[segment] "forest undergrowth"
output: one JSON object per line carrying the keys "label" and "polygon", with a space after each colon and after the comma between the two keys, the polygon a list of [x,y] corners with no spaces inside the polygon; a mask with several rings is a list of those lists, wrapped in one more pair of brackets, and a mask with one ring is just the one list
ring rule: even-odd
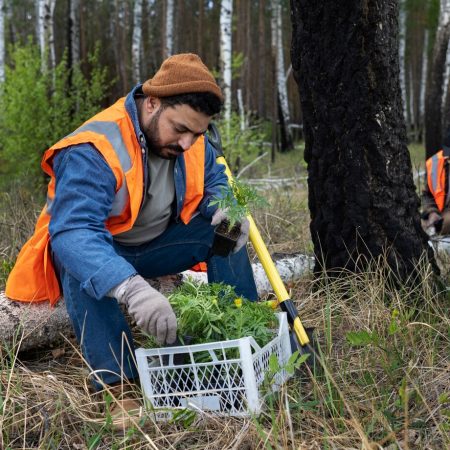
{"label": "forest undergrowth", "polygon": [[[5,449],[231,449],[242,450],[275,449],[442,449],[450,446],[450,325],[448,295],[433,288],[433,277],[425,267],[421,269],[421,283],[393,288],[385,281],[386,265],[379,261],[360,274],[351,274],[335,279],[309,276],[289,288],[305,326],[315,328],[319,364],[313,374],[305,365],[301,365],[293,378],[276,394],[268,396],[263,414],[248,419],[220,418],[209,415],[190,415],[166,424],[156,423],[148,415],[136,421],[126,434],[114,433],[109,407],[113,396],[111,392],[94,393],[87,379],[89,370],[71,338],[53,350],[20,354],[20,335],[13,346],[0,345],[0,448]],[[255,212],[255,219],[272,254],[312,253],[309,236],[305,170],[302,163],[293,162],[289,154],[271,168],[271,175],[296,179],[290,187],[264,190],[271,205],[270,209]],[[0,248],[2,287],[19,248],[31,231],[40,208],[38,199],[17,188],[12,193],[2,194],[0,217]],[[254,168],[253,177],[265,178],[266,170]],[[448,260],[442,256],[439,261],[442,267],[448,267]]]}

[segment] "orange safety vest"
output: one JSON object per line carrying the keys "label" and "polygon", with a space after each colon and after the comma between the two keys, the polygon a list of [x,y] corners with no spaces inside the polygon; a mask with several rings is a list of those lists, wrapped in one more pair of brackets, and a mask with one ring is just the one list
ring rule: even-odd
{"label": "orange safety vest", "polygon": [[444,155],[443,151],[441,150],[426,161],[427,180],[429,189],[434,198],[436,204],[440,212],[444,210],[446,195],[446,187],[447,175],[446,164],[448,157]]}
{"label": "orange safety vest", "polygon": [[[143,186],[144,171],[143,170],[141,149],[131,120],[125,109],[125,98],[121,98],[113,105],[95,116],[46,151],[41,164],[42,168],[51,178],[48,185],[47,202],[38,219],[33,235],[20,252],[15,265],[7,281],[5,294],[10,299],[28,302],[38,302],[48,300],[53,306],[62,295],[52,261],[50,249],[50,238],[48,230],[51,215],[48,211],[55,196],[55,178],[52,165],[53,158],[58,151],[70,146],[89,143],[100,152],[114,173],[116,180],[115,196],[110,214],[104,226],[114,235],[131,229],[138,215],[144,193]],[[180,216],[183,223],[188,223],[203,197],[204,183],[205,144],[203,135],[183,154],[186,170],[186,191],[182,210]]]}

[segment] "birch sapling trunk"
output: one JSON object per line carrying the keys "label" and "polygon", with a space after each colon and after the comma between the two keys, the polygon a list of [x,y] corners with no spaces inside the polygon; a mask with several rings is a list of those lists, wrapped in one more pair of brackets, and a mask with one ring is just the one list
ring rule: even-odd
{"label": "birch sapling trunk", "polygon": [[424,37],[424,41],[422,55],[422,65],[420,85],[419,102],[419,117],[420,127],[423,129],[425,117],[425,102],[426,84],[428,68],[428,54],[429,30],[425,28]]}
{"label": "birch sapling trunk", "polygon": [[135,0],[133,15],[133,24],[132,47],[132,75],[134,83],[140,82],[140,76],[141,54],[142,32],[142,20],[143,4],[143,0]]}
{"label": "birch sapling trunk", "polygon": [[292,138],[290,128],[290,116],[285,71],[282,29],[282,13],[280,0],[271,0],[271,29],[272,49],[275,61],[275,71],[279,105],[280,117],[280,129],[284,146],[282,146],[281,151],[287,150],[291,150],[293,146]]}
{"label": "birch sapling trunk", "polygon": [[164,58],[167,58],[173,54],[173,50],[174,46],[173,44],[174,38],[174,0],[167,0],[166,3],[165,29],[165,37],[164,54]]}
{"label": "birch sapling trunk", "polygon": [[56,65],[54,41],[54,30],[53,17],[56,0],[38,0],[38,38],[41,56],[41,71],[44,73],[49,70],[49,58],[50,60],[50,68],[54,71]]}
{"label": "birch sapling trunk", "polygon": [[80,61],[80,19],[79,21],[80,13],[80,0],[70,0],[70,22],[71,26],[70,35],[70,44],[71,62],[72,66],[78,65]]}
{"label": "birch sapling trunk", "polygon": [[220,55],[222,74],[224,102],[224,116],[227,123],[229,124],[231,117],[231,94],[232,72],[232,24],[233,4],[233,0],[221,0],[220,21]]}

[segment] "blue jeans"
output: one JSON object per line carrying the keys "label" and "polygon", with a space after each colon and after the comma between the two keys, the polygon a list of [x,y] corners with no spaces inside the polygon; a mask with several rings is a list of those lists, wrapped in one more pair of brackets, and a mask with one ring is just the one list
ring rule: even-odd
{"label": "blue jeans", "polygon": [[[178,273],[188,269],[200,261],[207,261],[209,282],[222,282],[234,286],[237,294],[251,300],[257,300],[257,293],[249,258],[245,247],[235,254],[226,257],[212,256],[210,251],[212,243],[214,227],[210,225],[210,220],[198,215],[187,225],[181,223],[172,223],[164,233],[149,243],[138,246],[124,246],[114,243],[116,252],[134,266],[137,272],[145,278],[149,278]],[[114,384],[123,378],[136,379],[138,375],[134,360],[134,346],[130,329],[116,300],[108,297],[97,300],[83,292],[80,284],[54,255],[55,265],[58,272],[67,309],[86,362],[96,374],[92,377],[95,387],[100,389],[102,384],[95,380],[98,376],[105,384]]]}

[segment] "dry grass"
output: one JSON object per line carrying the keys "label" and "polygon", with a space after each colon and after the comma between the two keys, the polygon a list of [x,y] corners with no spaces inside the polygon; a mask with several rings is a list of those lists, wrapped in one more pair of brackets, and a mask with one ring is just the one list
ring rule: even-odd
{"label": "dry grass", "polygon": [[[137,422],[125,436],[112,431],[108,406],[113,393],[94,394],[86,380],[89,372],[74,343],[67,342],[58,357],[50,352],[23,356],[0,345],[0,448],[5,449],[152,449],[231,449],[240,450],[273,449],[442,449],[450,446],[450,327],[448,295],[434,292],[429,272],[422,269],[422,282],[403,289],[391,289],[384,280],[385,268],[381,262],[364,273],[331,280],[324,275],[315,280],[306,279],[292,287],[292,297],[296,302],[304,325],[315,327],[322,369],[312,377],[304,367],[277,395],[268,398],[265,412],[258,418],[240,419],[198,415],[191,425],[185,427],[182,422],[160,425],[147,416]],[[308,234],[308,215],[304,185],[299,184],[295,189],[270,190],[271,209],[256,213],[256,220],[271,252],[306,252],[311,249]],[[3,214],[0,250],[3,259],[10,263],[33,224],[37,208],[25,199],[14,196],[6,199],[7,214]]]}

